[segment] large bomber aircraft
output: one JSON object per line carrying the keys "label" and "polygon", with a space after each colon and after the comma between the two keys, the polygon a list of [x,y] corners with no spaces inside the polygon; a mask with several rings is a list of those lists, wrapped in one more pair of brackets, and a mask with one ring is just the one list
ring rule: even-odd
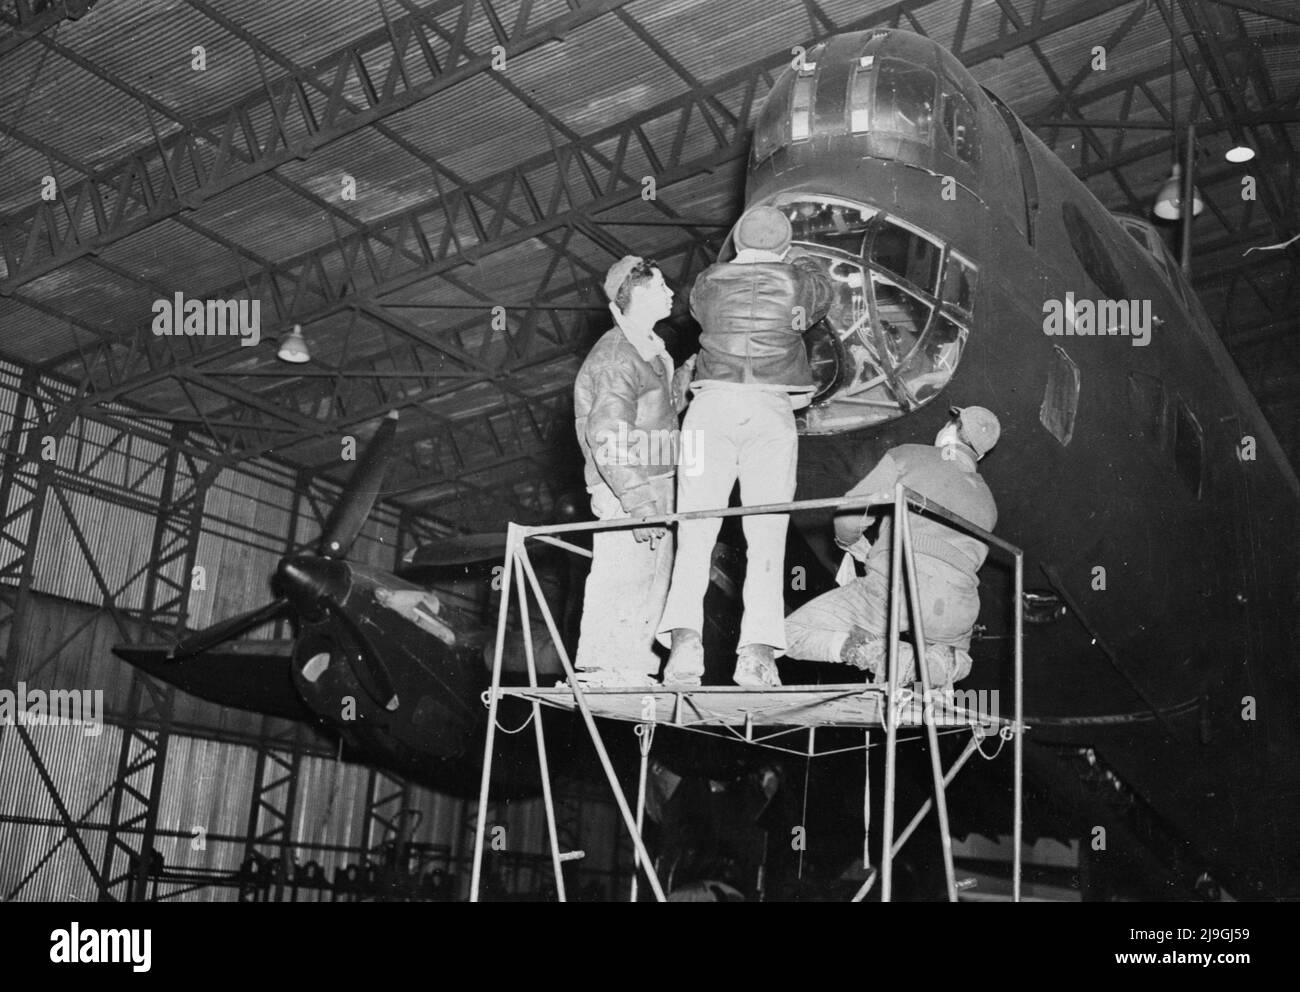
{"label": "large bomber aircraft", "polygon": [[[1142,219],[1110,214],[1009,109],[939,45],[907,31],[877,30],[833,37],[780,75],[757,116],[745,205],[771,204],[791,217],[795,251],[821,262],[838,289],[831,313],[807,335],[819,392],[802,417],[799,499],[840,495],[897,443],[929,443],[954,405],[982,404],[1002,419],[1002,440],[980,467],[999,504],[999,533],[1026,553],[1026,685],[1028,832],[1083,837],[1096,893],[1192,898],[1197,881],[1248,899],[1300,895],[1296,656],[1300,483],[1157,229]],[[347,560],[347,550],[373,502],[393,427],[384,425],[314,553],[287,558],[277,572],[275,602],[169,645],[121,647],[118,654],[150,673],[215,702],[322,724],[341,735],[359,758],[402,769],[435,786],[465,791],[477,780],[486,714],[479,697],[488,680],[482,619],[446,606],[416,583]],[[1009,689],[1009,581],[986,565],[973,673],[963,687]],[[726,640],[740,557],[720,546],[710,602],[712,645]],[[991,833],[1010,831],[1003,806],[955,793],[954,825]],[[829,566],[824,517],[796,516],[792,536]],[[226,642],[280,616],[295,622],[291,642]],[[822,669],[784,661],[785,681],[827,680]],[[1097,824],[1109,830],[1109,861],[1094,852]],[[719,651],[710,646],[710,675],[717,679]]]}
{"label": "large bomber aircraft", "polygon": [[[1151,223],[1109,213],[1061,161],[939,44],[904,30],[876,30],[833,37],[780,75],[758,115],[747,179],[746,205],[771,204],[791,217],[796,248],[823,263],[838,289],[832,312],[809,336],[821,392],[804,419],[798,499],[842,494],[897,443],[930,443],[953,406],[984,405],[999,415],[1003,438],[979,467],[999,504],[998,534],[1024,549],[1027,599],[1025,703],[1033,773],[1059,795],[1079,790],[1072,768],[1125,795],[1141,814],[1119,819],[1109,849],[1146,846],[1157,860],[1177,854],[1182,872],[1207,873],[1238,897],[1300,895],[1300,859],[1291,840],[1300,828],[1296,634],[1300,588],[1300,482],[1191,289]],[[975,670],[963,687],[1009,687],[1009,586],[986,565]],[[1094,835],[1084,816],[1077,825],[1086,847]]]}

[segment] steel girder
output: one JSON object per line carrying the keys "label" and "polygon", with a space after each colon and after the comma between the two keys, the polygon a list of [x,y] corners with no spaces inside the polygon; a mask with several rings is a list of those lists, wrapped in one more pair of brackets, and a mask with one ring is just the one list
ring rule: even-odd
{"label": "steel girder", "polygon": [[[577,28],[629,1],[593,0],[557,17],[528,24],[532,4],[524,4],[514,26],[504,26],[486,0],[454,0],[433,4],[427,12],[413,12],[371,32],[311,68],[311,79],[287,77],[269,83],[194,127],[182,127],[69,190],[60,211],[43,202],[8,220],[0,239],[7,274],[0,281],[0,293],[8,293],[31,280],[179,212],[194,209],[220,193],[396,113],[491,67],[493,52],[467,58],[464,49],[469,37],[485,24],[509,58],[563,38]],[[346,92],[364,92],[367,106],[349,110]],[[449,23],[446,33],[434,29],[438,17]]]}
{"label": "steel girder", "polygon": [[64,20],[78,20],[98,1],[96,0],[17,0],[12,0],[0,9],[0,21],[9,25],[13,31],[0,40],[0,58],[4,57],[45,31],[57,26]]}
{"label": "steel girder", "polygon": [[[101,899],[145,900],[152,868],[165,765],[170,737],[175,687],[158,683],[135,670],[123,732],[102,871]],[[191,580],[208,486],[215,475],[210,466],[202,471],[173,445],[168,450],[162,490],[164,502],[159,508],[150,554],[143,617],[150,626],[167,626],[177,634],[185,627]],[[124,869],[117,869],[119,857],[126,862]],[[92,561],[88,543],[84,549]]]}
{"label": "steel girder", "polygon": [[[568,223],[575,207],[587,218],[640,194],[641,170],[631,175],[616,168],[629,153],[649,165],[661,188],[672,179],[668,167],[677,163],[686,176],[719,166],[716,153],[681,162],[680,146],[699,129],[709,132],[723,161],[744,156],[744,124],[726,134],[727,121],[717,119],[720,93],[733,89],[744,95],[737,106],[747,112],[757,80],[785,63],[790,56],[783,49],[702,89],[667,101],[620,125],[564,143],[524,163],[393,215],[272,269],[256,271],[237,284],[213,291],[208,295],[235,296],[245,293],[267,299],[275,308],[279,326],[309,322],[336,311],[345,290],[331,286],[325,272],[343,270],[347,292],[362,286],[372,297],[449,270]],[[117,370],[100,393],[108,399],[213,359],[209,351],[179,359],[180,366],[169,366],[166,355],[151,355],[147,346],[130,369]],[[1025,30],[1057,30],[1122,4],[1097,2],[1059,17],[1028,21]],[[833,29],[845,30],[896,22],[936,0],[900,4]],[[675,134],[673,152],[661,159],[645,135],[650,124]],[[420,255],[420,266],[402,268],[391,243],[379,235],[392,230],[403,259],[412,249]],[[356,64],[349,53],[364,41],[335,57],[348,67]],[[110,364],[89,360],[87,366],[108,371]],[[1014,47],[1018,35],[1011,33],[999,43]],[[66,355],[50,362],[51,369],[76,356]],[[994,58],[999,51],[989,48],[979,58]],[[138,376],[140,361],[153,368]],[[602,148],[619,160],[602,160]],[[249,99],[266,100],[262,90]],[[342,263],[331,267],[325,258]]]}
{"label": "steel girder", "polygon": [[[212,292],[224,296],[252,295],[270,301],[280,324],[307,323],[434,277],[450,278],[456,268],[557,229],[588,231],[606,212],[639,196],[639,165],[648,166],[661,185],[737,161],[744,155],[745,122],[762,80],[789,59],[784,50],[594,135],[576,135],[539,156],[343,236],[289,262],[257,270],[239,285]],[[321,399],[318,382],[278,393],[275,402],[261,399],[214,366],[232,350],[191,348],[188,354],[167,353],[152,341],[135,342],[133,355],[108,334],[82,356],[84,372],[98,387],[91,403],[120,397],[170,378],[180,379],[188,394],[209,390],[225,397],[230,406],[209,412],[193,398],[194,423],[229,437],[232,423],[237,434],[227,454],[231,461],[282,449],[323,430],[319,418],[302,415]],[[1043,18],[1041,5],[1018,7],[1005,1],[1001,38],[958,53],[971,65],[1130,3],[1116,2],[1081,4],[1060,15]],[[396,373],[381,379],[365,369],[342,369],[330,397],[331,427],[344,430],[362,420],[351,411],[382,412],[384,404],[356,403],[356,395],[388,398],[380,382],[405,383]],[[814,35],[889,23],[925,30],[916,16],[928,2],[901,3],[839,27],[812,5],[809,11]],[[337,54],[335,80],[314,79],[317,94],[343,92],[338,79],[365,66],[364,58],[346,55],[368,44],[366,39]],[[424,20],[410,32],[450,47],[465,38],[449,26]],[[454,453],[460,426],[444,423],[435,428],[448,433],[435,447]],[[665,159],[647,137],[651,130],[675,135]],[[242,146],[248,154],[284,152],[270,139]],[[344,100],[334,109],[341,125],[345,114],[372,113],[378,104],[355,109]],[[970,4],[964,5],[956,43],[961,50]],[[281,91],[270,85],[247,99],[255,101]],[[507,404],[521,398],[497,380]],[[472,459],[459,458],[456,471],[474,471]],[[436,386],[423,392],[413,405],[440,393]],[[312,104],[304,97],[293,103],[294,113]],[[461,367],[460,385],[477,384]],[[339,388],[342,383],[362,384],[350,394]],[[706,149],[692,158],[681,153],[690,147]],[[390,44],[392,38],[370,38],[374,45]],[[446,351],[439,356],[446,370]]]}

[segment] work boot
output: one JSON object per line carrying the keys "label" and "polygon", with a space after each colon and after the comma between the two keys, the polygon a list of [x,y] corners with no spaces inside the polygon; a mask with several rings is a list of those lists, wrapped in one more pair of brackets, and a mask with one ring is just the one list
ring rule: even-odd
{"label": "work boot", "polygon": [[[887,680],[887,646],[885,640],[855,626],[851,630],[840,652],[840,661],[868,673],[871,681],[877,684],[884,684]],[[898,685],[903,686],[909,685],[915,677],[914,650],[910,643],[900,640],[898,658]]]}
{"label": "work boot", "polygon": [[672,630],[671,649],[668,661],[663,674],[663,682],[664,686],[696,687],[700,686],[704,672],[704,650],[699,632],[686,628],[677,628]]}
{"label": "work boot", "polygon": [[932,686],[936,688],[950,687],[971,673],[972,660],[968,652],[946,645],[929,644],[926,650],[926,670]]}
{"label": "work boot", "polygon": [[746,644],[739,649],[733,680],[737,685],[757,688],[778,687],[782,685],[774,658],[774,650],[771,646],[763,644]]}

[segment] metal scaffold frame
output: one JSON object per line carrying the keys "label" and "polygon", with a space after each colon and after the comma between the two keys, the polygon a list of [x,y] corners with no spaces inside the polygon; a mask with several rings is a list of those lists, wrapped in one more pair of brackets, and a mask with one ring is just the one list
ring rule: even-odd
{"label": "metal scaffold frame", "polygon": [[[478,901],[499,702],[506,695],[531,701],[551,856],[559,901],[566,901],[561,865],[567,856],[560,850],[541,711],[542,705],[576,710],[582,718],[632,842],[637,870],[643,871],[657,902],[667,900],[642,837],[647,768],[654,729],[659,725],[710,732],[729,730],[736,738],[755,745],[788,750],[772,742],[800,727],[808,730],[808,749],[795,752],[808,758],[870,748],[870,729],[885,729],[885,774],[880,871],[872,869],[853,901],[864,899],[879,877],[882,901],[891,901],[894,857],[933,807],[938,820],[949,902],[958,898],[945,789],[978,748],[992,725],[1001,739],[1013,742],[1013,807],[1012,900],[1020,902],[1023,787],[1023,550],[898,483],[891,503],[870,497],[837,498],[670,514],[639,520],[628,519],[531,527],[509,524],[490,688],[484,693],[488,716],[475,836],[470,901]],[[757,689],[724,686],[695,688],[665,686],[584,690],[579,682],[527,552],[529,537],[588,557],[591,553],[555,535],[671,523],[682,520],[828,509],[864,509],[870,506],[892,510],[887,685],[798,686]],[[914,512],[934,518],[1008,555],[1012,563],[1013,718],[1009,721],[951,709],[972,733],[969,743],[945,772],[939,753],[935,695],[924,660],[926,646],[910,520]],[[934,791],[896,838],[894,832],[899,727],[919,724],[928,740]],[[629,804],[595,721],[597,715],[634,722],[641,747],[635,813]],[[567,679],[553,688],[539,687],[530,623],[527,589],[531,589]],[[501,685],[507,615],[516,588],[527,665],[528,687]],[[907,596],[922,696],[919,712],[914,692],[899,684],[898,659],[904,591]],[[814,737],[818,726],[858,726],[866,731],[863,747],[817,753]],[[780,727],[772,733],[755,735],[756,727]],[[637,898],[637,875],[633,874],[631,899]]]}

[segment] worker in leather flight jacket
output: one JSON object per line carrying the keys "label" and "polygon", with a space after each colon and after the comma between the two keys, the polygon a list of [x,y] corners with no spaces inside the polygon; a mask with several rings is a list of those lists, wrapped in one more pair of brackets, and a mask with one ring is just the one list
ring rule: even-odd
{"label": "worker in leather flight jacket", "polygon": [[[673,295],[653,261],[626,255],[610,268],[604,284],[615,326],[603,335],[588,354],[576,378],[574,392],[575,428],[585,464],[585,477],[594,515],[601,520],[639,519],[672,512],[679,443],[678,415],[684,406],[693,361],[677,369],[653,326],[671,312]],[[667,593],[673,553],[673,538],[662,526],[593,532],[593,558],[587,582],[575,668],[582,684],[608,687],[652,684],[661,662],[654,651],[655,634]]]}
{"label": "worker in leather flight jacket", "polygon": [[[708,267],[698,278],[691,293],[691,310],[702,329],[692,402],[681,429],[701,453],[702,472],[678,474],[677,512],[726,507],[737,479],[743,505],[758,505],[791,501],[796,488],[797,436],[793,410],[808,405],[815,387],[802,335],[825,315],[832,299],[831,283],[813,259],[786,260],[793,232],[788,218],[776,208],[761,206],[746,211],[734,229],[735,259]],[[734,681],[742,686],[780,685],[774,659],[785,653],[783,581],[787,513],[744,516],[747,557],[739,646]],[[703,604],[720,518],[680,521],[677,556],[668,600],[659,626],[661,643],[672,643],[665,683],[698,686],[703,674]]]}

